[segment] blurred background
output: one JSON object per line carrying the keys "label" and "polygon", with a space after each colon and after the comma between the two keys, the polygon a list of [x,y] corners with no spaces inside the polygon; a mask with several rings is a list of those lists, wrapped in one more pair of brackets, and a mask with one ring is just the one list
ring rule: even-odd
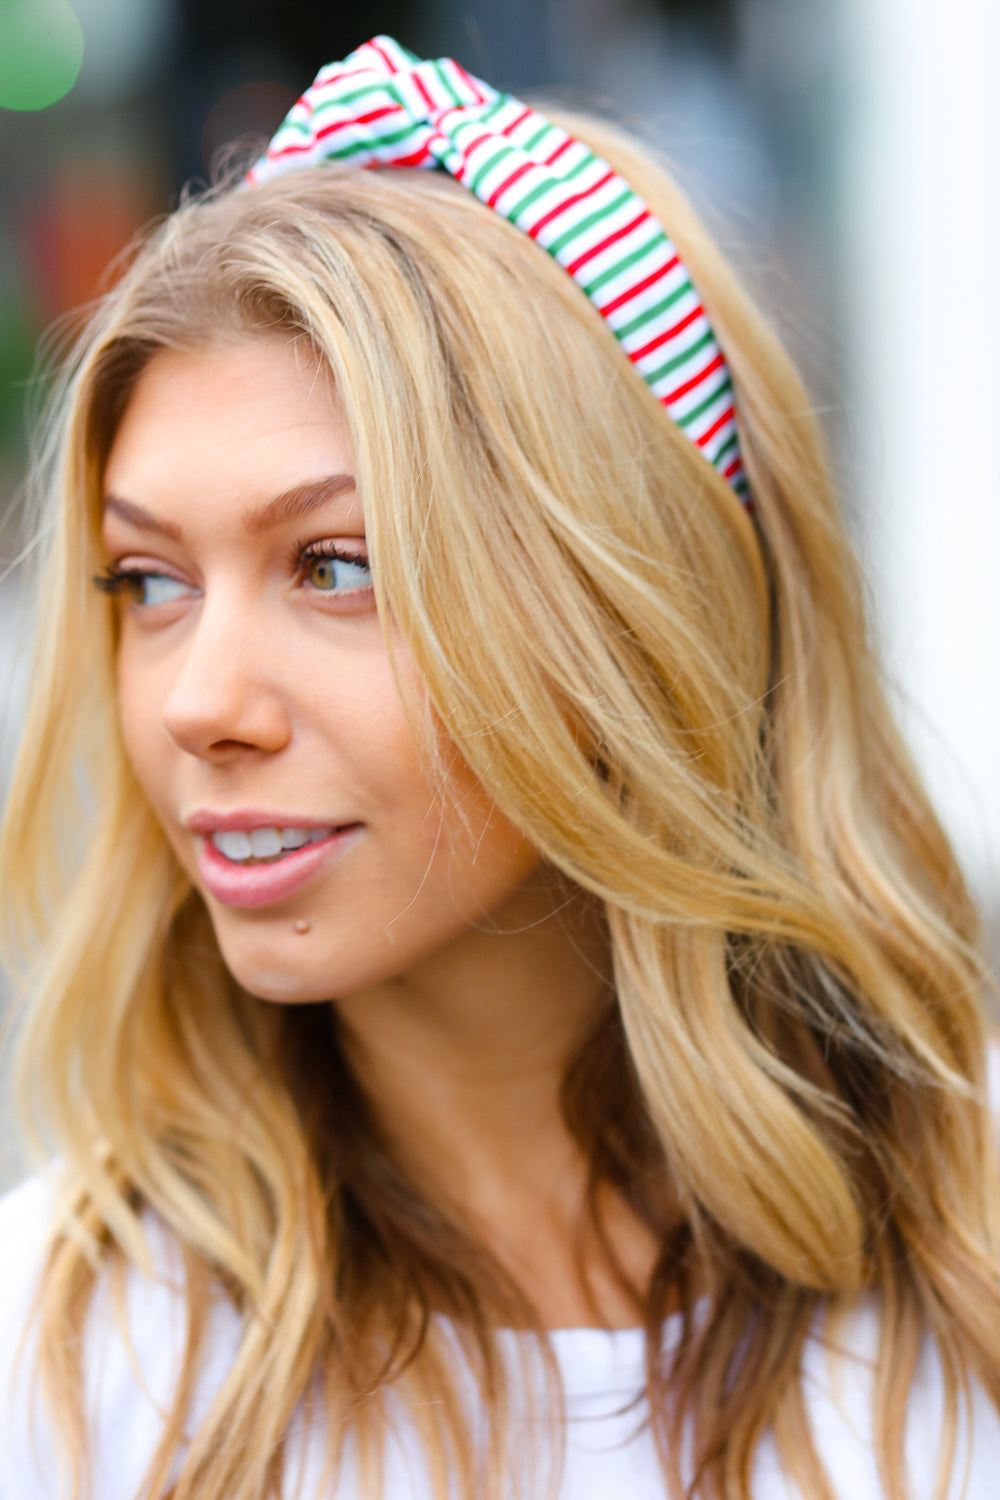
{"label": "blurred background", "polygon": [[38,337],[109,283],[107,265],[144,221],[174,205],[184,182],[205,180],[225,142],[271,132],[322,62],[341,57],[369,35],[386,30],[423,55],[452,55],[500,87],[598,107],[647,130],[659,142],[794,349],[829,435],[851,525],[866,560],[874,615],[907,731],[970,873],[995,939],[1000,926],[1000,498],[995,447],[1000,407],[1000,88],[1000,7],[992,0],[635,0],[385,0],[377,5],[259,0],[2,0],[0,7],[0,513],[0,792],[21,716],[28,636],[18,559],[30,543],[15,506],[25,466],[26,409],[40,394],[31,374]]}

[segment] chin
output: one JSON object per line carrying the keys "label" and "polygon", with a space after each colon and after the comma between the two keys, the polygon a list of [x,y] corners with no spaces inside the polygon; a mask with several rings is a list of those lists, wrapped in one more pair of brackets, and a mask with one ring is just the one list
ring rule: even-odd
{"label": "chin", "polygon": [[389,946],[372,954],[370,946],[360,945],[341,934],[330,935],[316,930],[318,922],[305,934],[295,933],[288,922],[287,934],[266,927],[235,932],[224,923],[215,922],[215,931],[223,962],[238,984],[248,993],[264,1001],[293,1004],[330,1002],[395,978],[400,970],[400,956]]}
{"label": "chin", "polygon": [[330,999],[328,986],[318,992],[315,975],[308,974],[302,964],[291,960],[284,962],[283,957],[275,954],[262,956],[258,962],[241,955],[235,960],[223,950],[223,959],[230,972],[243,989],[260,1000],[279,1003],[300,1003]]}
{"label": "chin", "polygon": [[291,968],[284,970],[276,968],[253,968],[244,973],[232,970],[240,985],[252,995],[261,1000],[280,1003],[292,1003],[315,1002],[328,999],[328,994],[317,995],[305,981],[304,977]]}
{"label": "chin", "polygon": [[301,1003],[327,1001],[332,997],[325,964],[319,967],[304,953],[296,951],[295,945],[303,941],[297,937],[291,942],[258,941],[251,943],[232,939],[232,935],[216,928],[216,936],[225,965],[239,985],[250,994],[261,1000],[279,1003]]}

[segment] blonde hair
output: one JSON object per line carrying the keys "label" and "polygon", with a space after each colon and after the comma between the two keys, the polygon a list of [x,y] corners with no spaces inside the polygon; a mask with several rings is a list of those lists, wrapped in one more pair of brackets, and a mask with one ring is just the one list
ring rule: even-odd
{"label": "blonde hair", "polygon": [[[151,1208],[177,1236],[185,1258],[186,1361],[146,1486],[180,1500],[261,1500],[276,1492],[292,1413],[320,1400],[335,1470],[350,1431],[377,1487],[391,1386],[405,1390],[439,1492],[492,1497],[503,1489],[509,1381],[490,1330],[531,1316],[464,1228],[418,1196],[375,1139],[322,1007],[282,1010],[245,995],[225,970],[207,920],[132,779],[114,714],[112,611],[87,585],[100,563],[96,521],[103,464],[130,392],[155,353],[276,329],[304,339],[332,371],[348,422],[381,606],[411,649],[443,728],[492,795],[548,859],[606,907],[618,998],[566,1076],[563,1107],[592,1164],[591,1211],[610,1182],[658,1235],[662,1253],[644,1302],[653,1429],[670,1492],[748,1500],[753,1451],[771,1428],[786,1469],[813,1500],[832,1494],[809,1433],[799,1362],[817,1315],[880,1294],[882,1341],[873,1412],[881,1476],[890,1500],[904,1496],[903,1405],[924,1335],[937,1340],[946,1380],[945,1466],[969,1376],[1000,1406],[1000,1200],[983,1092],[984,1038],[974,916],[957,867],[891,722],[865,632],[860,584],[831,490],[821,437],[790,362],[661,165],[609,125],[561,116],[626,178],[669,229],[696,282],[733,372],[754,517],[657,406],[593,308],[549,257],[453,182],[431,173],[319,169],[184,205],[153,234],[92,318],[56,396],[43,480],[50,514],[32,701],[2,839],[10,945],[24,956],[25,996],[17,1052],[21,1107],[63,1159],[71,1205],[45,1274],[39,1312],[43,1379],[82,1494],[87,1460],[78,1337],[98,1277],[148,1262],[141,1215]],[[188,1445],[183,1433],[214,1288],[222,1286],[244,1318],[233,1367]],[[492,1414],[485,1453],[473,1439],[459,1367],[468,1363]],[[671,1295],[680,1299],[684,1335],[668,1354],[658,1334]],[[85,820],[88,836],[71,859],[65,833]]]}

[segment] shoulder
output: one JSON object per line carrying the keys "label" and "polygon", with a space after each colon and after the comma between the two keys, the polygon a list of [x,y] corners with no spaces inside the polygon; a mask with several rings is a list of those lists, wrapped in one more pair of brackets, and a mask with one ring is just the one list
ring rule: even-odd
{"label": "shoulder", "polygon": [[29,1179],[0,1198],[0,1378],[6,1383],[28,1323],[28,1317],[37,1292],[52,1233],[53,1207],[52,1181],[49,1175],[38,1175]]}
{"label": "shoulder", "polygon": [[30,1386],[34,1355],[31,1318],[52,1234],[54,1205],[52,1173],[34,1176],[0,1198],[0,1408],[0,1450],[6,1455],[0,1473],[0,1500],[21,1500],[21,1496],[46,1500],[55,1491],[46,1482],[27,1441]]}
{"label": "shoulder", "polygon": [[[120,1295],[107,1276],[98,1280],[84,1327],[84,1391],[92,1444],[90,1473],[94,1493],[104,1500],[125,1500],[140,1491],[142,1478],[162,1431],[164,1415],[172,1403],[183,1358],[187,1316],[182,1257],[176,1240],[154,1214],[145,1214],[143,1224],[150,1253],[150,1270],[127,1269]],[[56,1221],[58,1205],[56,1173],[33,1178],[0,1199],[0,1463],[0,1500],[54,1500],[58,1489],[57,1455],[34,1382],[36,1338],[32,1314]],[[194,1414],[209,1404],[240,1338],[237,1315],[221,1303],[213,1309],[205,1362],[195,1389]]]}
{"label": "shoulder", "polygon": [[24,1275],[46,1249],[50,1233],[53,1200],[51,1172],[31,1177],[0,1197],[0,1275]]}
{"label": "shoulder", "polygon": [[[802,1379],[813,1435],[837,1500],[882,1500],[884,1492],[876,1463],[873,1414],[877,1379],[880,1373],[881,1316],[877,1299],[867,1298],[846,1313],[819,1321],[805,1348]],[[905,1413],[905,1451],[911,1500],[932,1500],[948,1425],[946,1383],[941,1357],[932,1338],[924,1338]],[[956,1446],[946,1500],[994,1500],[1000,1468],[1000,1416],[980,1386],[971,1380],[967,1400],[959,1396]],[[777,1459],[770,1444],[762,1455],[762,1482],[753,1492],[763,1500],[797,1493],[765,1482]]]}
{"label": "shoulder", "polygon": [[[814,1438],[837,1500],[883,1500],[884,1492],[876,1464],[873,1414],[877,1380],[880,1374],[882,1321],[879,1299],[870,1296],[839,1316],[819,1318],[805,1346],[802,1371],[803,1388]],[[941,1356],[932,1337],[924,1337],[905,1413],[905,1452],[912,1500],[930,1500],[934,1496],[939,1456],[948,1431],[947,1384]],[[1000,1415],[981,1386],[972,1378],[966,1398],[959,1391],[955,1453],[946,1500],[994,1500],[1000,1491]],[[798,1500],[797,1492],[781,1474],[772,1441],[761,1443],[754,1500]],[[985,1061],[988,1102],[1000,1137],[1000,1029],[989,1034]]]}

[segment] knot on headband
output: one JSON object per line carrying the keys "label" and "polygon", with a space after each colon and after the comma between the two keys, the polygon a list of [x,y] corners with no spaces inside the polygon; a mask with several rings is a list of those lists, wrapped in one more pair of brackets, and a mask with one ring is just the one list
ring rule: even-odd
{"label": "knot on headband", "polygon": [[355,50],[345,61],[324,67],[276,132],[266,152],[248,173],[247,183],[259,183],[290,169],[341,160],[365,167],[442,168],[551,254],[565,269],[608,323],[635,368],[669,415],[746,504],[748,488],[739,448],[731,377],[695,288],[666,230],[628,184],[589,147],[517,99],[474,77],[451,58],[423,62],[387,36],[378,36]]}

